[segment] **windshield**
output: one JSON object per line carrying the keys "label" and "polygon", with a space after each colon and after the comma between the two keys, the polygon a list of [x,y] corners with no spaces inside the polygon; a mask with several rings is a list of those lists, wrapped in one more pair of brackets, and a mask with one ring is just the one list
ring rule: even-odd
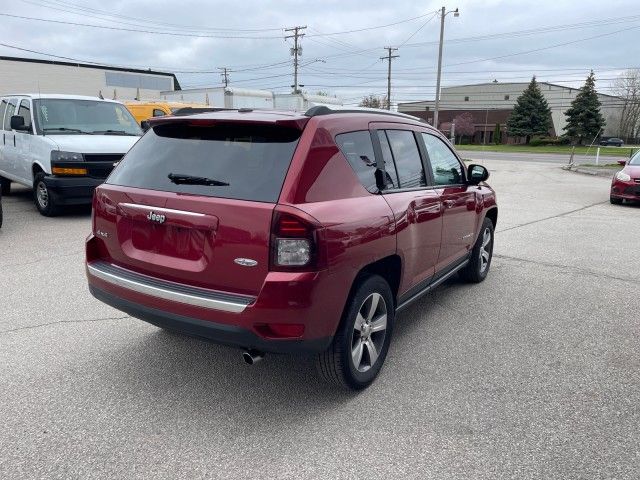
{"label": "windshield", "polygon": [[640,151],[638,151],[630,160],[628,163],[630,165],[640,165]]}
{"label": "windshield", "polygon": [[54,99],[34,99],[37,124],[39,133],[43,132],[47,135],[64,134],[96,134],[119,135],[133,135],[138,136],[142,133],[136,121],[125,107],[118,103],[94,100]]}

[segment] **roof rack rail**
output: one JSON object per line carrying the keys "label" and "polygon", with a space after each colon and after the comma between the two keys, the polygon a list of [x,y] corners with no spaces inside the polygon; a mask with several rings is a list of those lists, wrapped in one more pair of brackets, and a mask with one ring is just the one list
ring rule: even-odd
{"label": "roof rack rail", "polygon": [[325,105],[318,105],[307,110],[304,115],[310,117],[332,114],[349,113],[372,113],[400,117],[425,123],[424,120],[418,117],[398,112],[388,110],[362,107],[354,107],[342,108],[338,106],[336,107],[329,107]]}

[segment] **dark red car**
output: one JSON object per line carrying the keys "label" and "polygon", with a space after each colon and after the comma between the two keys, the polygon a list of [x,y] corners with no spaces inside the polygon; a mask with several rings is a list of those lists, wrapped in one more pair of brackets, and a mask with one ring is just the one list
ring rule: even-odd
{"label": "dark red car", "polygon": [[356,389],[367,387],[378,374],[388,350],[396,313],[457,272],[471,282],[481,282],[489,271],[498,212],[494,191],[484,183],[489,172],[477,164],[466,168],[445,138],[436,130],[410,116],[379,111],[335,111],[321,106],[304,113],[240,110],[156,119],[93,197],[93,230],[86,244],[86,264],[90,290],[95,297],[131,315],[158,326],[243,348],[248,364],[258,360],[266,352],[315,352],[320,373],[329,380]]}
{"label": "dark red car", "polygon": [[640,152],[638,152],[627,162],[622,161],[618,162],[625,167],[613,176],[610,194],[610,200],[612,204],[621,204],[623,200],[640,201]]}

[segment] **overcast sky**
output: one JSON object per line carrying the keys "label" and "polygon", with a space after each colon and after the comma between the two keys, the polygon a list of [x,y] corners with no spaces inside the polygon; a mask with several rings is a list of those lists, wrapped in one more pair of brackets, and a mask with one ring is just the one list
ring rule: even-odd
{"label": "overcast sky", "polygon": [[[299,81],[308,92],[327,91],[344,99],[346,103],[356,103],[365,95],[386,93],[386,63],[378,58],[386,54],[385,46],[400,47],[392,64],[392,101],[410,101],[434,98],[440,19],[434,14],[444,3],[437,1],[328,0],[307,2],[289,0],[271,1],[244,0],[240,2],[192,0],[167,2],[160,0],[95,1],[91,0],[0,0],[0,42],[11,46],[77,60],[175,71],[183,88],[221,85],[217,67],[231,67],[230,86],[290,91],[293,80],[290,50],[293,41],[284,39],[283,28],[306,25]],[[501,81],[528,81],[533,73],[541,80],[579,87],[590,69],[596,70],[598,91],[610,94],[611,80],[628,68],[639,66],[640,6],[637,1],[464,0],[444,4],[450,10],[460,8],[460,17],[446,16],[443,85],[449,85]],[[45,58],[51,57],[0,45],[0,55]],[[39,21],[32,18],[44,19],[63,23]]]}

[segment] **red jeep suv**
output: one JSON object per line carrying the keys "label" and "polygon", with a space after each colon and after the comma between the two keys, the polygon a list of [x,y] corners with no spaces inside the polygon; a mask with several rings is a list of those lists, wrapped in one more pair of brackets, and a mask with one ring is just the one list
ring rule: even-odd
{"label": "red jeep suv", "polygon": [[465,166],[445,138],[436,130],[411,116],[371,110],[334,110],[318,106],[304,113],[241,109],[153,119],[151,127],[94,193],[92,231],[86,243],[86,266],[90,291],[96,298],[139,319],[172,330],[243,348],[245,360],[251,364],[267,352],[316,352],[319,372],[328,380],[353,389],[365,388],[375,379],[387,355],[396,313],[457,272],[467,281],[480,282],[489,274],[498,209],[494,191],[484,183],[489,173],[480,165]]}

